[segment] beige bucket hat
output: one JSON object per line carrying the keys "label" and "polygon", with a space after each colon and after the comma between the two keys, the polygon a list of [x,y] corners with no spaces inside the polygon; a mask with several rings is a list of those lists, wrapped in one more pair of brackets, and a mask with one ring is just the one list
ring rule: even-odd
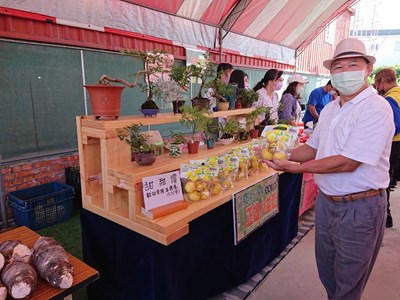
{"label": "beige bucket hat", "polygon": [[332,64],[335,60],[343,58],[356,57],[364,57],[369,63],[374,64],[376,60],[375,57],[367,54],[366,48],[364,44],[361,40],[354,38],[346,38],[339,42],[334,52],[333,58],[329,60],[324,61],[323,64],[326,68],[330,70]]}
{"label": "beige bucket hat", "polygon": [[293,82],[297,82],[305,84],[309,82],[303,77],[300,75],[296,74],[294,75],[288,79],[288,82],[289,84]]}

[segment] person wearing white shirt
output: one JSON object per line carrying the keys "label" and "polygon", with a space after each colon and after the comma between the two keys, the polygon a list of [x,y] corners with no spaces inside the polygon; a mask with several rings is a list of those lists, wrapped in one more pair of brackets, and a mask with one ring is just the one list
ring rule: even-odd
{"label": "person wearing white shirt", "polygon": [[[291,152],[290,160],[295,162],[274,160],[266,164],[277,170],[295,173],[312,173],[319,188],[316,204],[316,260],[320,279],[326,289],[329,300],[350,299],[355,300],[360,299],[382,244],[386,220],[386,189],[389,183],[389,157],[394,130],[393,113],[389,103],[385,101],[368,85],[367,80],[372,71],[376,58],[367,54],[363,41],[353,38],[348,38],[341,41],[336,47],[333,58],[324,62],[324,66],[331,71],[332,85],[339,91],[340,97],[326,105],[320,115],[318,125],[305,145],[300,146]],[[371,120],[375,121],[371,127]]]}
{"label": "person wearing white shirt", "polygon": [[283,72],[276,69],[269,69],[265,74],[262,80],[257,83],[253,89],[259,94],[259,99],[253,103],[253,107],[269,107],[270,109],[269,115],[261,114],[258,119],[258,123],[263,120],[268,118],[270,120],[274,123],[277,123],[278,119],[278,115],[279,97],[276,92],[282,88],[283,84],[283,80],[282,76]]}

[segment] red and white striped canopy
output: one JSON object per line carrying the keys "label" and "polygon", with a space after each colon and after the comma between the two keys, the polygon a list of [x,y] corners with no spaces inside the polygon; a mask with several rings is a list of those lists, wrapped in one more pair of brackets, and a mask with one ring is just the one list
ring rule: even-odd
{"label": "red and white striped canopy", "polygon": [[323,29],[325,25],[355,2],[346,0],[303,0],[171,0],[167,1],[151,0],[125,0],[125,1],[162,12],[218,28],[222,27],[225,31],[242,35],[263,41],[287,47],[293,49],[300,49],[308,44],[307,42]]}
{"label": "red and white striped canopy", "polygon": [[57,23],[104,31],[115,29],[139,33],[169,40],[175,43],[189,47],[201,47],[216,49],[220,47],[245,54],[265,57],[284,62],[293,62],[296,52],[303,49],[330,21],[353,4],[357,0],[122,0],[77,0],[59,1],[37,0],[0,0],[0,6],[12,8],[56,17]]}

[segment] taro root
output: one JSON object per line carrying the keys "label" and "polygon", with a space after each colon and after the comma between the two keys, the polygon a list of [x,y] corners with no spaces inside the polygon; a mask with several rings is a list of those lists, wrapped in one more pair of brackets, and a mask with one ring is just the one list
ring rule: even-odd
{"label": "taro root", "polygon": [[37,274],[34,268],[29,264],[25,262],[21,261],[14,261],[7,264],[4,268],[1,275],[1,280],[8,290],[8,293],[15,299],[23,299],[27,297],[32,294],[36,287],[37,283]]}
{"label": "taro root", "polygon": [[60,244],[54,239],[50,237],[40,237],[35,243],[33,247],[33,261],[41,277],[54,287],[65,289],[71,287],[73,282],[73,267],[69,260],[68,254]]}
{"label": "taro root", "polygon": [[32,252],[30,248],[23,244],[18,240],[7,240],[0,243],[0,253],[4,256],[5,262],[6,263],[13,261],[22,261],[28,263],[29,263],[31,258]]}

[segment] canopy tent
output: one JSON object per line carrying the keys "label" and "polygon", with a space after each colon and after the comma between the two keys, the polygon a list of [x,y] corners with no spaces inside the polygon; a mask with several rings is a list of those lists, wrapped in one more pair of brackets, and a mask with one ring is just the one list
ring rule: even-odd
{"label": "canopy tent", "polygon": [[106,31],[115,29],[136,32],[169,40],[177,44],[192,47],[198,46],[213,49],[220,48],[221,42],[223,48],[249,55],[266,57],[278,61],[289,63],[294,63],[296,52],[306,47],[315,36],[334,18],[345,10],[357,0],[208,0],[170,0],[166,1],[152,0],[79,0],[59,1],[37,0],[0,0],[0,6],[22,10],[54,17],[57,23],[101,31]]}

